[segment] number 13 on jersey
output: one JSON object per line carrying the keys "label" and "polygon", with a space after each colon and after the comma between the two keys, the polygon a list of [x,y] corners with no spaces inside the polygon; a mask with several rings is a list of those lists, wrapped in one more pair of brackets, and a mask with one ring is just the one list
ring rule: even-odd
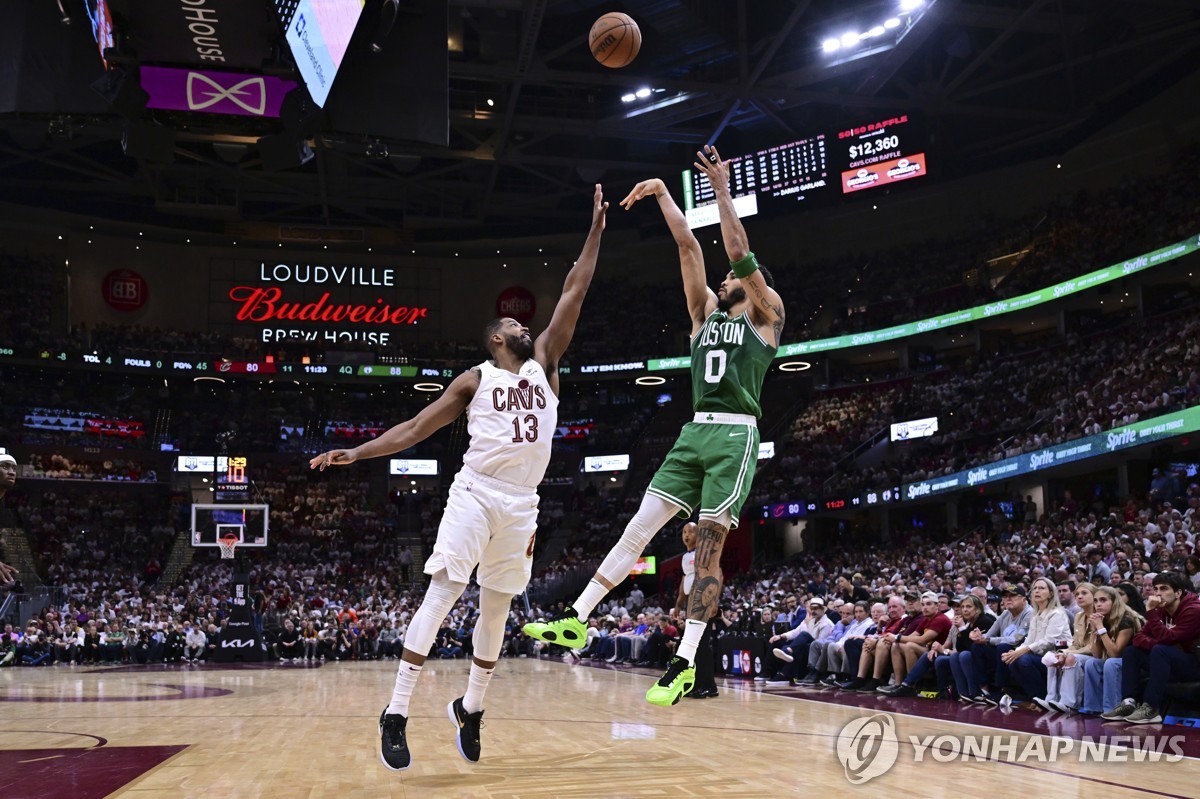
{"label": "number 13 on jersey", "polygon": [[527,414],[523,418],[518,416],[513,417],[512,422],[514,433],[512,443],[518,443],[525,441],[532,443],[537,441],[539,432],[537,417],[533,414]]}

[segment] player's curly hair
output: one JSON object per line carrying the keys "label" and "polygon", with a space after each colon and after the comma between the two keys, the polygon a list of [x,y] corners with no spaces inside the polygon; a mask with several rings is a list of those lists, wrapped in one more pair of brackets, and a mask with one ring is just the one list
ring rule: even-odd
{"label": "player's curly hair", "polygon": [[763,277],[768,287],[773,289],[775,286],[775,282],[772,273],[765,266],[760,263],[758,270]]}
{"label": "player's curly hair", "polygon": [[502,330],[505,317],[498,317],[488,322],[485,326],[481,340],[483,350],[490,356],[493,352],[491,338]]}

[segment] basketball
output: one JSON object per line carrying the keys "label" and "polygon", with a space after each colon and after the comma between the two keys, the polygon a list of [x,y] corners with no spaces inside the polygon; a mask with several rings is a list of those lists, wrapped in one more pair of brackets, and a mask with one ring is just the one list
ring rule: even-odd
{"label": "basketball", "polygon": [[601,65],[611,68],[625,67],[635,59],[640,49],[641,41],[640,29],[634,20],[626,14],[618,12],[609,12],[598,18],[592,26],[589,35],[589,45],[592,55]]}

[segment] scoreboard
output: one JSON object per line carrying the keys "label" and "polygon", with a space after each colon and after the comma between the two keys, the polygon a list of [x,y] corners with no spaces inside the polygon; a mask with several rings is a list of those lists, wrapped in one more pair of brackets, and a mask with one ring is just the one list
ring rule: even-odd
{"label": "scoreboard", "polygon": [[248,504],[250,494],[250,479],[248,469],[248,458],[244,456],[228,455],[180,455],[175,459],[174,472],[200,475],[210,481],[214,502],[219,503]]}
{"label": "scoreboard", "polygon": [[[772,207],[783,208],[826,198],[830,199],[923,176],[927,171],[922,134],[907,114],[811,136],[746,155],[729,158],[730,187],[738,217],[749,216]],[[706,175],[689,168],[683,172],[684,208],[690,229],[719,222],[714,193]]]}

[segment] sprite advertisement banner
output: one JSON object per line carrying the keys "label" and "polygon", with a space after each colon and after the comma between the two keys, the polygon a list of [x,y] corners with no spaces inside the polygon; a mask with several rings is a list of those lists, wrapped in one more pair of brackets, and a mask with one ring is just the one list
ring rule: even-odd
{"label": "sprite advertisement banner", "polygon": [[[950,313],[927,319],[867,332],[784,345],[779,348],[776,359],[880,343],[917,334],[993,317],[1053,301],[1171,261],[1200,249],[1200,235],[1192,237],[1154,251],[1064,282],[1016,297]],[[657,371],[688,368],[691,358],[685,357],[649,359],[648,371]]]}
{"label": "sprite advertisement banner", "polygon": [[1184,410],[1128,425],[1090,436],[983,465],[969,470],[902,485],[901,499],[907,501],[948,493],[984,484],[1007,479],[1088,458],[1095,457],[1194,432],[1200,429],[1200,406],[1194,406]]}

